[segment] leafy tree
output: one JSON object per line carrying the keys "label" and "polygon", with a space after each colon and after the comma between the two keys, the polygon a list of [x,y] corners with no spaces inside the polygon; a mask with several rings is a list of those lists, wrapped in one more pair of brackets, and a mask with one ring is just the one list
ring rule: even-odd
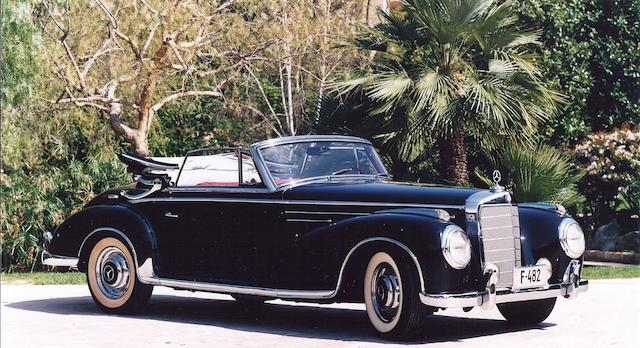
{"label": "leafy tree", "polygon": [[640,1],[633,0],[517,0],[517,11],[525,21],[542,29],[540,52],[543,58],[541,66],[544,76],[567,95],[567,104],[548,125],[546,133],[553,144],[574,143],[583,139],[585,133],[597,131],[609,131],[625,124],[636,125],[640,124],[640,29]]}
{"label": "leafy tree", "polygon": [[113,131],[131,145],[133,151],[142,155],[149,155],[148,136],[155,114],[168,104],[180,99],[199,97],[222,98],[225,86],[237,78],[241,70],[274,42],[255,42],[252,38],[258,23],[246,23],[241,11],[234,7],[237,0],[207,2],[195,1],[143,1],[139,3],[118,2],[108,3],[102,0],[94,0],[93,3],[69,2],[61,4],[44,0],[43,7],[49,15],[42,25],[50,44],[45,46],[46,57],[55,63],[52,75],[58,83],[58,95],[49,97],[51,103],[97,110],[107,118]]}
{"label": "leafy tree", "polygon": [[31,1],[17,0],[6,0],[1,3],[2,33],[1,45],[2,51],[0,55],[2,63],[0,67],[1,76],[0,103],[2,107],[2,125],[10,122],[12,118],[18,114],[18,107],[32,107],[34,103],[32,101],[42,62],[35,49],[38,45],[42,44],[42,36],[39,29],[35,23],[38,14]]}
{"label": "leafy tree", "polygon": [[505,138],[518,141],[531,140],[539,126],[556,112],[556,105],[561,97],[547,87],[538,68],[538,57],[529,51],[529,47],[538,44],[539,31],[519,26],[518,19],[509,1],[500,4],[487,0],[405,0],[402,12],[383,12],[386,22],[371,30],[366,30],[358,42],[361,48],[379,52],[376,63],[367,74],[339,84],[338,88],[345,93],[360,89],[379,104],[373,114],[383,114],[395,109],[406,110],[398,116],[404,118],[406,138],[416,143],[424,143],[424,137],[436,136],[440,154],[441,176],[449,178],[453,184],[468,185],[467,155],[465,143],[465,136],[472,136],[489,148]]}
{"label": "leafy tree", "polygon": [[244,69],[244,79],[237,84],[246,86],[248,93],[233,98],[233,102],[245,112],[249,111],[259,117],[270,129],[273,136],[304,134],[308,127],[307,120],[318,116],[318,101],[326,95],[328,82],[345,71],[365,60],[354,47],[344,44],[355,37],[360,7],[359,1],[347,0],[253,0],[242,2],[244,11],[252,16],[268,18],[255,34],[258,41],[275,43],[264,50],[261,59],[249,62]]}

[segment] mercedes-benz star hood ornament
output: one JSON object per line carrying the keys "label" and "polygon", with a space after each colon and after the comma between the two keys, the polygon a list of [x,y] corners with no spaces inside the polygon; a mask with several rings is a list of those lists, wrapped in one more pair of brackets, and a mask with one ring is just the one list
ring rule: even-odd
{"label": "mercedes-benz star hood ornament", "polygon": [[505,189],[500,184],[501,178],[502,180],[501,174],[499,170],[494,170],[492,174],[492,177],[494,185],[489,188],[493,192],[501,192]]}

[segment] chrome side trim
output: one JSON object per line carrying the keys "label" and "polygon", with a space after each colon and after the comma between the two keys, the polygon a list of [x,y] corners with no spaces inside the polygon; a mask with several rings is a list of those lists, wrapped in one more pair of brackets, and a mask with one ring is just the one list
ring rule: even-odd
{"label": "chrome side trim", "polygon": [[131,250],[133,257],[136,269],[139,268],[138,264],[138,260],[137,256],[136,251],[131,241],[122,231],[109,227],[102,227],[95,229],[85,237],[78,251],[78,260],[80,257],[80,253],[82,252],[85,242],[94,234],[99,232],[104,231],[115,233],[124,239],[128,246]]}
{"label": "chrome side trim", "polygon": [[266,193],[270,191],[266,188],[258,187],[243,186],[239,187],[230,187],[208,186],[172,186],[166,189],[169,193],[180,192],[187,192],[216,193]]}
{"label": "chrome side trim", "polygon": [[468,214],[475,214],[478,212],[480,205],[494,201],[502,203],[511,203],[511,196],[509,192],[500,192],[484,191],[480,191],[473,194],[466,199],[465,204],[465,212]]}
{"label": "chrome side trim", "polygon": [[519,208],[520,207],[538,209],[553,212],[560,216],[564,216],[567,212],[565,207],[560,204],[546,203],[541,203],[537,202],[539,203],[521,203],[517,204]]}
{"label": "chrome side trim", "polygon": [[356,250],[361,246],[367,243],[377,241],[388,242],[398,246],[404,250],[413,260],[418,271],[420,283],[421,293],[424,293],[424,279],[421,267],[416,256],[411,251],[408,247],[398,241],[384,237],[372,237],[361,241],[352,248],[347,255],[341,266],[335,290],[298,290],[278,289],[259,287],[242,286],[223,284],[171,279],[157,277],[153,270],[153,259],[147,258],[141,267],[137,267],[137,274],[139,281],[145,284],[165,286],[184,289],[222,293],[252,295],[285,299],[329,299],[333,298],[338,294],[342,280],[343,274],[349,259]]}
{"label": "chrome side trim", "polygon": [[291,218],[287,218],[286,221],[289,222],[303,222],[322,223],[330,223],[333,221],[330,219],[301,219]]}
{"label": "chrome side trim", "polygon": [[287,210],[286,209],[285,214],[299,214],[320,215],[347,215],[366,216],[371,215],[371,213],[365,212],[348,212],[326,211],[293,211]]}
{"label": "chrome side trim", "polygon": [[[588,291],[588,280],[581,280],[577,286],[570,284],[554,284],[545,289],[537,289],[524,291],[512,292],[508,290],[502,291],[498,291],[495,295],[495,304],[514,302],[526,301],[558,297],[572,298],[583,292]],[[471,292],[455,294],[432,294],[420,293],[419,297],[422,303],[429,306],[439,308],[451,308],[472,307],[479,306],[485,309],[491,308],[491,295],[486,291],[480,292]]]}
{"label": "chrome side trim", "polygon": [[420,208],[443,209],[462,209],[466,206],[458,205],[428,204],[388,202],[369,202],[347,201],[327,201],[305,200],[292,200],[270,199],[249,199],[227,198],[202,198],[194,197],[192,198],[162,197],[156,198],[145,198],[129,202],[133,204],[148,202],[217,202],[240,203],[275,204],[304,205],[344,206],[373,207],[393,207],[398,208],[403,207]]}
{"label": "chrome side trim", "polygon": [[60,267],[64,267],[77,268],[78,263],[79,259],[75,257],[64,256],[51,254],[44,250],[41,255],[41,263],[48,266]]}
{"label": "chrome side trim", "polygon": [[441,220],[441,221],[448,222],[451,220],[451,215],[446,211],[442,209],[436,208],[422,208],[419,212],[412,209],[407,209],[400,207],[395,209],[381,210],[373,212],[373,214],[404,214],[420,216],[426,216]]}

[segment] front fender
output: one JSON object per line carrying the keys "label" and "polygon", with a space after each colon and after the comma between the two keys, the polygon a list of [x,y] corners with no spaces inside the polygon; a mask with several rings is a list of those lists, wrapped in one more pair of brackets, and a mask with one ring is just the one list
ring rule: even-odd
{"label": "front fender", "polygon": [[49,253],[56,255],[79,258],[78,269],[82,271],[86,270],[86,257],[94,243],[102,237],[111,236],[121,239],[127,245],[133,248],[132,252],[138,265],[143,263],[146,258],[150,257],[156,249],[156,244],[153,232],[147,220],[134,208],[130,206],[116,204],[114,205],[98,205],[85,208],[66,219],[56,230],[50,243],[47,248]]}
{"label": "front fender", "polygon": [[565,253],[560,244],[558,228],[563,219],[569,216],[551,211],[528,207],[519,207],[520,225],[520,229],[522,248],[523,265],[535,265],[540,258],[547,258],[552,264],[553,272],[550,282],[555,283],[561,282],[563,274],[571,260]]}
{"label": "front fender", "polygon": [[[310,286],[320,278],[324,289],[335,288],[347,263],[355,260],[365,267],[368,258],[358,259],[358,251],[366,251],[368,247],[380,248],[385,247],[395,248],[401,252],[410,253],[418,263],[419,271],[423,276],[423,289],[427,291],[444,291],[459,288],[468,276],[468,270],[455,270],[447,264],[442,254],[440,244],[440,236],[445,227],[453,223],[438,218],[431,214],[420,213],[410,214],[405,210],[399,211],[387,210],[369,215],[346,219],[324,228],[320,228],[307,234],[298,241],[298,247],[303,256],[303,264],[308,265],[305,275]],[[364,241],[371,241],[371,243],[361,243]]]}

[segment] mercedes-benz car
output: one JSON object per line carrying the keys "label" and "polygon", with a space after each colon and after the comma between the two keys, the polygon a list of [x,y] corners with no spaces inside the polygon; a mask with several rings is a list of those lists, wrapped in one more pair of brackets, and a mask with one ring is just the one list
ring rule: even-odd
{"label": "mercedes-benz car", "polygon": [[148,158],[127,154],[119,155],[136,179],[132,184],[99,194],[51,233],[43,264],[76,268],[87,275],[89,289],[97,305],[108,313],[140,311],[150,298],[154,286],[229,294],[240,302],[257,304],[272,299],[327,303],[336,302],[364,302],[371,325],[385,338],[400,339],[420,333],[423,320],[438,309],[479,307],[488,309],[496,307],[508,321],[531,325],[547,319],[558,297],[570,298],[587,289],[588,281],[581,279],[584,236],[579,224],[560,205],[543,203],[516,203],[498,183],[488,189],[480,189],[394,182],[369,140],[346,136],[297,136],[267,140],[253,144],[250,148],[206,148],[194,150],[179,158]]}

